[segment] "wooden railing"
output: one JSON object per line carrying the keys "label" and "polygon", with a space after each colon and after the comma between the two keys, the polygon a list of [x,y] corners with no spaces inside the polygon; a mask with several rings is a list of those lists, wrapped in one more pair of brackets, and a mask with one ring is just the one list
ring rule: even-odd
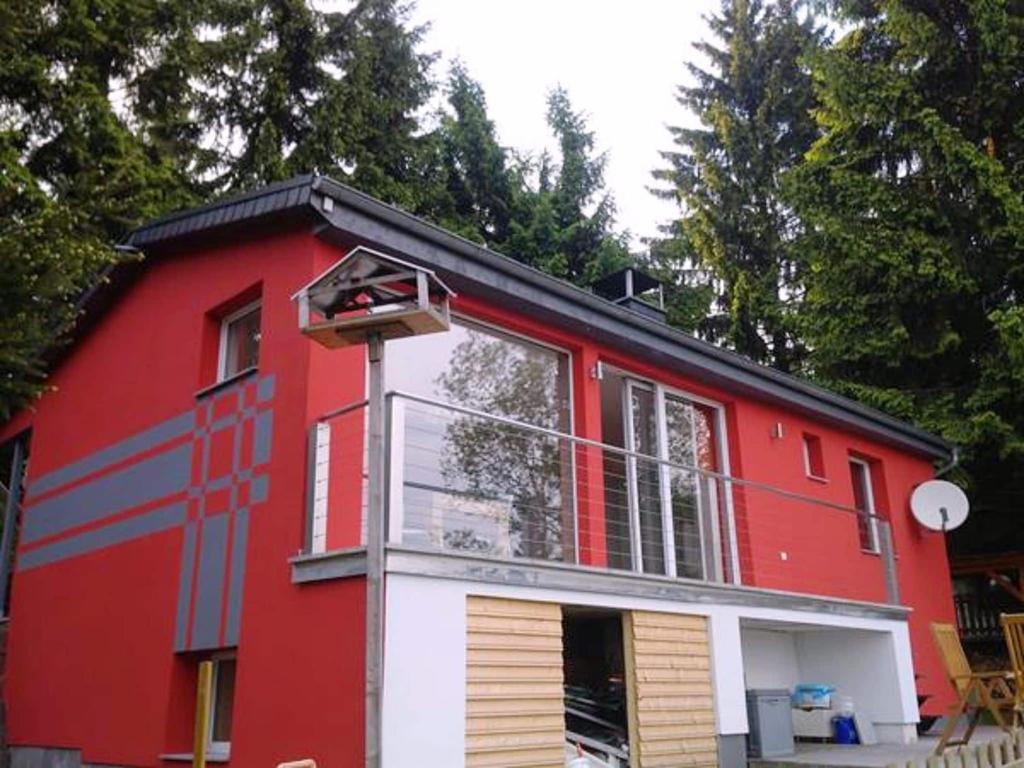
{"label": "wooden railing", "polygon": [[1006,606],[996,600],[972,595],[956,595],[954,600],[958,629],[962,641],[969,642],[987,641],[992,642],[1002,642],[1003,634],[999,618],[1001,613],[1006,612]]}

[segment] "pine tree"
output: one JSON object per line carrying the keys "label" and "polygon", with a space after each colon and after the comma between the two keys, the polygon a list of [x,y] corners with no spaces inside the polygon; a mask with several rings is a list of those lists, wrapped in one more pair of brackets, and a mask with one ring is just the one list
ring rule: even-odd
{"label": "pine tree", "polygon": [[966,475],[976,508],[1004,508],[1024,490],[1024,377],[1021,372],[1024,313],[1020,300],[1024,286],[1024,81],[1024,5],[1012,1],[934,0],[923,2],[844,3],[844,21],[853,27],[834,49],[818,53],[814,66],[821,104],[817,117],[825,133],[786,184],[806,226],[798,247],[809,266],[801,329],[812,352],[810,362],[815,375],[831,386],[940,433],[965,448]]}
{"label": "pine tree", "polygon": [[[654,269],[670,279],[670,317],[713,341],[721,342],[754,359],[786,371],[797,367],[804,351],[795,330],[795,306],[800,294],[801,270],[791,245],[796,222],[781,195],[780,176],[799,161],[818,133],[811,112],[814,106],[812,83],[801,58],[824,43],[824,32],[812,17],[802,18],[791,0],[768,4],[758,0],[723,0],[720,12],[706,19],[717,41],[695,44],[710,64],[706,70],[692,63],[687,67],[696,83],[678,88],[678,101],[699,119],[701,128],[672,127],[676,150],[661,153],[670,166],[653,174],[657,180],[668,183],[657,192],[679,203],[682,218],[666,228],[664,238],[651,244]],[[714,308],[700,305],[713,296]]]}

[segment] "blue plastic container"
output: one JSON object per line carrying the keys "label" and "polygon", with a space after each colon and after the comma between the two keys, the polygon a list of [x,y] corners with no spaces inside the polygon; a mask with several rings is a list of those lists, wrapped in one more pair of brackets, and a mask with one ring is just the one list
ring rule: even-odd
{"label": "blue plastic container", "polygon": [[858,744],[859,740],[854,719],[853,717],[836,716],[833,720],[834,743],[851,745]]}
{"label": "blue plastic container", "polygon": [[834,686],[817,683],[802,683],[795,686],[792,699],[793,706],[799,708],[830,708],[831,696],[836,690]]}

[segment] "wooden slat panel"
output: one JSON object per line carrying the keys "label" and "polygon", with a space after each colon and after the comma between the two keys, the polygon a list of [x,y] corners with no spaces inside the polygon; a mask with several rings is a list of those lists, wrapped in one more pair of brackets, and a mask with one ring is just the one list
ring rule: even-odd
{"label": "wooden slat panel", "polygon": [[564,763],[564,730],[561,608],[558,604],[469,596],[467,602],[466,768],[561,768]]}
{"label": "wooden slat panel", "polygon": [[706,617],[635,611],[624,615],[624,636],[627,676],[630,740],[634,748],[633,768],[709,768],[718,764],[717,745]]}

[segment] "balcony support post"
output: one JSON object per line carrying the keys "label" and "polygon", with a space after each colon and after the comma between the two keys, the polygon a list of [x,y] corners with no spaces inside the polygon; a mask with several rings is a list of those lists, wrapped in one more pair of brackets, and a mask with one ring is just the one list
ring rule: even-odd
{"label": "balcony support post", "polygon": [[900,605],[900,600],[898,578],[890,521],[878,519],[876,523],[879,542],[879,548],[884,570],[886,594],[886,602],[892,605]]}
{"label": "balcony support post", "polygon": [[379,332],[373,332],[367,337],[368,366],[367,438],[368,442],[368,500],[366,534],[367,589],[366,608],[365,720],[365,768],[380,768],[382,761],[382,702],[384,627],[384,579],[385,477],[384,426],[385,422],[384,371],[384,340]]}

